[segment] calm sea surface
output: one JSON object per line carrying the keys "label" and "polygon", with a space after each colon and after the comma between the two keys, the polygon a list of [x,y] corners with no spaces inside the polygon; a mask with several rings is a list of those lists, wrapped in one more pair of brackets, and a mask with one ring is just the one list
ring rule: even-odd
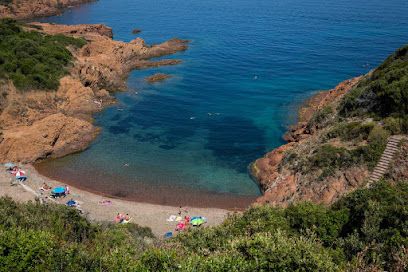
{"label": "calm sea surface", "polygon": [[[206,206],[243,207],[261,193],[247,173],[248,164],[268,151],[283,143],[281,137],[287,126],[296,119],[296,106],[316,91],[333,87],[342,80],[366,73],[397,48],[408,42],[408,0],[375,0],[367,1],[345,0],[155,0],[102,0],[68,10],[63,15],[42,19],[43,21],[67,24],[90,23],[105,23],[114,29],[114,39],[128,41],[137,37],[131,33],[135,27],[143,30],[139,35],[149,43],[159,43],[173,37],[192,40],[189,50],[169,57],[183,60],[181,65],[132,72],[128,81],[129,91],[117,94],[118,104],[96,115],[96,124],[104,129],[98,139],[84,152],[41,164],[38,169],[45,174],[83,188],[121,197],[163,204]],[[172,74],[172,78],[162,83],[146,84],[143,78],[158,72]]]}

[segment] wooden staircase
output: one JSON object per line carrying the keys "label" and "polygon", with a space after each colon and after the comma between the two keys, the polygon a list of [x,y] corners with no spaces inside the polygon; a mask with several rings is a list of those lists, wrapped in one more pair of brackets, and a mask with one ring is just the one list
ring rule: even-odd
{"label": "wooden staircase", "polygon": [[401,141],[404,137],[399,135],[394,135],[389,137],[386,147],[379,161],[370,176],[367,186],[368,187],[373,183],[379,181],[384,175],[388,170],[391,162],[393,161],[395,155],[399,149],[399,145]]}

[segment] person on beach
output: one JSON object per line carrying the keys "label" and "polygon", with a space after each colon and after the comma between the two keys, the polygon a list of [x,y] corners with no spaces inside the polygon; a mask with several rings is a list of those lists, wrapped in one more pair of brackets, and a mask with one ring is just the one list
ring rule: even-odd
{"label": "person on beach", "polygon": [[15,175],[16,175],[17,171],[19,170],[17,166],[14,166],[10,172],[10,174]]}
{"label": "person on beach", "polygon": [[178,223],[175,229],[175,231],[184,231],[186,226],[184,222],[183,223],[182,221]]}
{"label": "person on beach", "polygon": [[66,195],[70,194],[70,190],[69,186],[65,185],[65,193]]}
{"label": "person on beach", "polygon": [[115,221],[116,223],[120,223],[122,221],[123,215],[119,213],[118,213],[116,217],[115,216]]}
{"label": "person on beach", "polygon": [[129,223],[130,219],[131,219],[129,215],[130,214],[126,214],[123,218],[121,222],[119,223],[125,224]]}

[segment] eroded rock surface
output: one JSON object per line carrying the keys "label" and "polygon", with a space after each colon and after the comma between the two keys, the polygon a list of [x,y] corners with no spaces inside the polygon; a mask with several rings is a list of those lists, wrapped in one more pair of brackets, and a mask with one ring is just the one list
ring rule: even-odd
{"label": "eroded rock surface", "polygon": [[302,173],[291,168],[285,159],[291,152],[299,154],[309,154],[313,148],[320,145],[322,135],[318,127],[310,127],[309,121],[317,111],[328,105],[332,105],[336,106],[340,99],[359,82],[360,77],[342,82],[335,88],[325,92],[321,92],[314,96],[300,109],[299,116],[299,121],[296,125],[289,129],[288,133],[284,136],[288,143],[266,154],[264,157],[257,160],[252,164],[251,169],[252,174],[259,183],[264,193],[265,194],[256,201],[260,203],[268,203],[274,205],[285,206],[292,202],[301,201],[310,201],[327,204],[332,203],[344,194],[361,186],[365,181],[369,174],[367,168],[363,166],[352,167],[344,171],[339,171],[321,181],[316,181],[317,173],[314,172]]}
{"label": "eroded rock surface", "polygon": [[145,81],[149,82],[147,83],[152,83],[167,80],[165,79],[171,78],[171,76],[166,74],[158,73],[153,75],[152,75],[146,78]]}
{"label": "eroded rock surface", "polygon": [[126,89],[125,79],[130,71],[143,68],[178,64],[179,60],[168,60],[152,61],[148,59],[170,54],[187,49],[187,40],[173,39],[157,45],[149,46],[142,39],[138,38],[128,43],[112,40],[112,30],[104,25],[83,25],[71,26],[39,23],[35,23],[37,29],[51,35],[58,34],[69,35],[86,39],[88,43],[80,49],[70,49],[75,59],[69,75],[61,78],[58,90],[50,91],[36,90],[22,91],[16,90],[11,81],[0,82],[0,128],[2,132],[0,136],[0,162],[13,161],[33,162],[41,159],[58,157],[82,150],[87,147],[100,130],[92,124],[92,114],[101,110],[107,105],[114,103],[114,99],[111,92]]}
{"label": "eroded rock surface", "polygon": [[77,5],[88,2],[92,2],[94,0],[12,0],[11,3],[7,4],[4,1],[4,4],[0,4],[0,18],[3,18],[26,19],[44,16],[48,16],[55,15],[61,13],[65,9]]}

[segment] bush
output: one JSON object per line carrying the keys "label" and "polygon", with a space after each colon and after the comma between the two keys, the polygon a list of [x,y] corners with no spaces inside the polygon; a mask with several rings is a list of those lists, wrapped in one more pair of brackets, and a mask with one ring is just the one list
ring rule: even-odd
{"label": "bush", "polygon": [[333,114],[333,109],[329,106],[327,106],[315,112],[311,118],[308,122],[307,127],[307,129],[311,130],[315,128],[321,128],[326,127],[330,120],[330,118]]}
{"label": "bush", "polygon": [[133,224],[124,225],[101,225],[91,224],[74,209],[60,205],[44,205],[31,203],[19,204],[8,198],[0,198],[0,271],[62,271],[121,271],[128,270],[137,264],[137,259],[148,247],[144,239],[153,237],[151,231]]}
{"label": "bush", "polygon": [[340,114],[343,116],[352,116],[372,113],[378,116],[385,117],[395,114],[400,115],[404,115],[408,114],[408,44],[398,50],[384,61],[380,66],[359,83],[357,87],[345,96],[340,105]]}
{"label": "bush", "polygon": [[334,261],[331,255],[331,251],[326,249],[315,240],[310,238],[298,237],[290,237],[284,232],[278,230],[272,233],[256,234],[251,239],[245,238],[238,239],[234,244],[233,249],[237,251],[249,263],[250,271],[341,271],[339,266]]}
{"label": "bush", "polygon": [[348,209],[341,209],[334,211],[322,205],[313,204],[309,202],[306,202],[295,205],[291,205],[285,210],[285,214],[291,228],[301,233],[305,234],[308,230],[313,232],[326,245],[332,245],[340,234],[343,226],[348,220]]}
{"label": "bush", "polygon": [[[71,213],[73,209],[57,205],[19,204],[8,198],[0,198],[0,270],[6,271],[204,271],[344,271],[349,268],[375,268],[380,271],[403,271],[408,265],[406,256],[408,245],[408,183],[401,181],[396,184],[381,182],[368,189],[360,189],[343,198],[330,207],[308,203],[293,204],[286,209],[266,206],[253,207],[241,214],[232,215],[222,224],[216,227],[192,230],[154,246],[147,246],[144,241],[146,237],[151,237],[151,233],[147,230],[134,225],[95,225]],[[60,230],[66,228],[70,231]]]}
{"label": "bush", "polygon": [[395,135],[399,134],[408,133],[408,115],[403,115],[405,116],[395,117],[388,117],[383,120],[384,124],[384,128],[392,134]]}
{"label": "bush", "polygon": [[339,137],[341,140],[348,141],[354,140],[359,142],[363,140],[367,140],[369,134],[373,128],[375,124],[371,122],[367,123],[355,122],[345,122],[337,125],[331,130],[327,133],[328,138],[335,138]]}
{"label": "bush", "polygon": [[0,0],[0,5],[8,5],[12,3],[12,0]]}
{"label": "bush", "polygon": [[0,22],[0,78],[6,78],[11,79],[16,87],[21,90],[32,89],[43,89],[54,90],[58,88],[60,78],[68,73],[67,66],[72,62],[72,55],[66,47],[71,46],[78,48],[83,46],[86,42],[82,39],[78,39],[61,35],[56,35],[52,36],[33,31],[24,31],[18,22],[10,19],[2,19]]}
{"label": "bush", "polygon": [[2,269],[7,268],[8,271],[44,271],[51,267],[55,266],[57,255],[56,241],[51,234],[43,231],[12,229],[7,230],[0,228],[0,264]]}
{"label": "bush", "polygon": [[305,162],[308,166],[302,171],[307,172],[317,170],[321,170],[321,174],[318,179],[321,179],[333,175],[337,170],[349,167],[354,164],[359,162],[359,157],[355,156],[355,153],[345,148],[341,147],[336,147],[329,144],[324,144],[326,145],[319,146],[312,156],[307,160]]}
{"label": "bush", "polygon": [[361,147],[356,150],[356,154],[361,154],[369,168],[374,168],[380,159],[383,152],[384,152],[390,133],[380,126],[375,126],[370,133],[368,137],[368,145]]}
{"label": "bush", "polygon": [[332,207],[336,210],[348,209],[350,214],[348,222],[344,226],[341,234],[343,247],[345,252],[349,259],[354,258],[358,252],[365,251],[365,260],[369,263],[374,263],[389,269],[394,263],[393,256],[403,248],[407,248],[408,244],[408,212],[406,208],[408,201],[408,182],[401,182],[394,184],[387,182],[381,182],[376,184],[370,189],[360,189],[342,199]]}

